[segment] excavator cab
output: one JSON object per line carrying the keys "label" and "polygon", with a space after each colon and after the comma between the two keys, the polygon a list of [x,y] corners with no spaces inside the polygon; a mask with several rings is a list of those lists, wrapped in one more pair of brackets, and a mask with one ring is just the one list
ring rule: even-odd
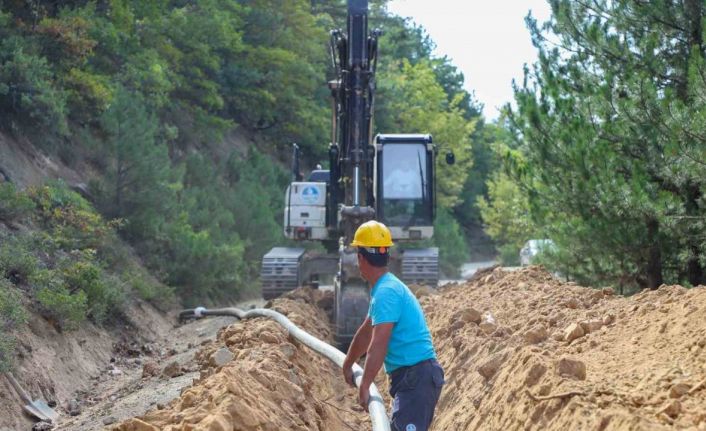
{"label": "excavator cab", "polygon": [[386,224],[390,230],[393,238],[398,247],[393,248],[393,255],[390,263],[391,269],[409,284],[420,284],[436,286],[439,278],[439,250],[435,247],[420,248],[419,240],[432,239],[434,233],[435,201],[435,161],[436,149],[432,141],[432,136],[427,134],[378,134],[375,139],[375,209],[377,219]]}
{"label": "excavator cab", "polygon": [[428,239],[433,236],[434,204],[435,198],[434,175],[434,148],[431,135],[377,135],[375,143],[376,151],[376,210],[377,218],[385,223],[390,229],[394,239],[398,241]]}

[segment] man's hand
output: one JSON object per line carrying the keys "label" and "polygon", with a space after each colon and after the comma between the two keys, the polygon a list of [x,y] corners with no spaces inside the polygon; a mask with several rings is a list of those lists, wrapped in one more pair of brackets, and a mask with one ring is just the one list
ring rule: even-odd
{"label": "man's hand", "polygon": [[367,412],[368,410],[368,404],[370,396],[369,391],[369,387],[370,385],[361,384],[360,388],[359,389],[359,403],[362,408]]}
{"label": "man's hand", "polygon": [[344,379],[348,385],[355,387],[355,384],[353,374],[352,365],[348,366],[344,363],[342,370],[344,378]]}
{"label": "man's hand", "polygon": [[342,369],[344,380],[351,386],[355,387],[355,384],[352,367],[357,360],[365,353],[370,343],[373,328],[370,317],[367,317],[358,329],[349,347],[348,352],[344,361]]}

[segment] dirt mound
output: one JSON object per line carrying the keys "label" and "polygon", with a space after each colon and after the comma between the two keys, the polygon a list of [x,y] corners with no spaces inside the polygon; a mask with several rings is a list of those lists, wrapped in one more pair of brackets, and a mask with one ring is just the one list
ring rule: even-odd
{"label": "dirt mound", "polygon": [[[196,355],[201,368],[200,378],[196,379],[193,386],[183,391],[181,397],[161,409],[151,411],[139,418],[129,420],[113,428],[120,431],[139,430],[259,430],[331,430],[364,429],[369,420],[355,405],[355,391],[346,387],[335,365],[289,337],[284,329],[275,322],[264,318],[256,318],[234,324],[221,330],[215,342],[207,344]],[[318,338],[330,341],[332,337],[325,312],[318,306],[330,303],[332,293],[301,289],[286,297],[272,302],[271,308],[285,315],[297,325]]]}
{"label": "dirt mound", "polygon": [[[539,268],[533,267],[514,272],[496,268],[462,284],[450,285],[435,291],[416,289],[426,313],[441,363],[445,366],[447,383],[440,400],[433,431],[487,430],[649,430],[672,429],[706,430],[706,289],[667,286],[627,298],[615,295],[611,289],[588,289],[560,281]],[[276,323],[266,319],[253,319],[222,329],[215,343],[208,344],[197,354],[202,376],[167,406],[121,424],[113,430],[358,430],[371,429],[368,417],[355,406],[356,392],[343,384],[336,366],[290,338]],[[303,289],[270,304],[313,335],[330,340],[330,331],[325,310],[331,306],[331,294]],[[386,391],[388,385],[378,381],[380,390]]]}
{"label": "dirt mound", "polygon": [[464,284],[452,285],[421,299],[440,358],[446,370],[447,382],[438,407],[434,430],[609,430],[706,429],[706,289],[665,286],[627,298],[616,296],[611,289],[589,289],[561,282],[545,271],[534,267],[507,273],[499,268]]}

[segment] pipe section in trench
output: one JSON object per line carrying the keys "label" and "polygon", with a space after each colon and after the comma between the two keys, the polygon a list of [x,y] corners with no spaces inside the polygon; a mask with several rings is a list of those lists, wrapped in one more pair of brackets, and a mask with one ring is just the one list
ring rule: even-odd
{"label": "pipe section in trench", "polygon": [[[246,311],[236,308],[207,309],[203,307],[183,310],[179,315],[180,320],[210,316],[232,316],[242,320],[255,317],[265,317],[273,319],[287,330],[289,334],[310,348],[324,356],[341,368],[345,359],[345,354],[334,347],[318,339],[295,325],[285,316],[275,311],[267,309],[254,309]],[[368,409],[372,424],[372,431],[391,431],[390,422],[385,409],[382,397],[376,386],[371,383],[370,390],[370,398],[368,404]],[[358,365],[354,363],[353,372],[356,386],[360,387],[364,370]]]}

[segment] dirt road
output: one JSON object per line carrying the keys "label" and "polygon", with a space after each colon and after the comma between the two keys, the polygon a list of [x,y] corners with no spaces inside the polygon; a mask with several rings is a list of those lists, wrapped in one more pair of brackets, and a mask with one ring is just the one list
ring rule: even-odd
{"label": "dirt road", "polygon": [[[165,338],[138,351],[127,349],[116,353],[111,364],[107,365],[105,371],[94,380],[94,389],[86,393],[81,401],[83,406],[80,415],[73,417],[64,415],[56,430],[86,431],[99,429],[164,405],[178,397],[183,389],[192,385],[194,379],[199,378],[199,368],[195,358],[202,346],[215,340],[218,330],[237,322],[235,317],[215,317],[191,322],[177,327]],[[246,309],[252,306],[262,306],[265,301],[259,299],[241,302],[237,306]],[[149,372],[143,376],[146,368]]]}

